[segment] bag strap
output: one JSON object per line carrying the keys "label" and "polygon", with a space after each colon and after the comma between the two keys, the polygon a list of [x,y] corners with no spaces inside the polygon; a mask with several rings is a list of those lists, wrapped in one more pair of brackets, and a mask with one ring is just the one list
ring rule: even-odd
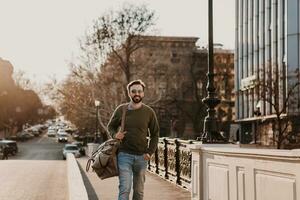
{"label": "bag strap", "polygon": [[125,104],[122,108],[122,114],[121,125],[121,129],[120,129],[122,133],[124,131],[125,123],[125,118],[128,105],[129,104]]}
{"label": "bag strap", "polygon": [[89,159],[88,160],[86,166],[86,172],[88,172],[91,164],[91,162],[92,164],[95,160],[91,158]]}
{"label": "bag strap", "polygon": [[[128,105],[128,103],[127,103],[123,105],[122,108],[122,114],[121,125],[121,129],[119,130],[124,131],[125,123],[125,118]],[[107,138],[110,139],[112,139],[111,135],[109,133],[105,133],[107,134]]]}

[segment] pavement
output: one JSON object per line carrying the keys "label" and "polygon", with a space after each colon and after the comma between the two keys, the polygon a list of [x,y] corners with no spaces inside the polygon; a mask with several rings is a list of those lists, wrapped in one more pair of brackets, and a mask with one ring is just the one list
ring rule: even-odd
{"label": "pavement", "polygon": [[[0,178],[0,200],[83,200],[87,199],[92,200],[116,200],[118,195],[118,178],[115,177],[103,180],[99,179],[95,173],[91,170],[87,173],[85,169],[88,158],[87,156],[75,159],[71,153],[68,157],[67,161],[59,160],[0,160],[0,169],[1,173]],[[146,178],[144,200],[190,200],[190,192],[151,173],[147,172]]]}
{"label": "pavement", "polygon": [[0,199],[3,200],[65,200],[69,199],[69,195],[67,177],[66,171],[67,171],[66,165],[66,161],[26,160],[0,160],[0,169],[1,173],[0,180]]}
{"label": "pavement", "polygon": [[[77,158],[77,159],[84,183],[88,194],[89,200],[116,200],[118,195],[118,178],[116,177],[110,178],[103,180],[97,177],[96,173],[91,170],[90,168],[89,172],[86,172],[85,169],[88,158],[86,155],[85,157]],[[191,194],[188,190],[183,189],[176,185],[165,180],[154,174],[147,172],[145,186],[144,196],[144,200],[191,200]]]}

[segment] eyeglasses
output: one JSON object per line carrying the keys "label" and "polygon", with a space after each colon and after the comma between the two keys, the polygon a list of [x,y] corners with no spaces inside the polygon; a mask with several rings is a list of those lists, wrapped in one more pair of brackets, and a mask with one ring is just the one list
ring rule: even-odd
{"label": "eyeglasses", "polygon": [[132,89],[134,90],[130,90],[132,91],[130,92],[135,94],[136,93],[140,94],[143,93],[143,90],[138,90]]}

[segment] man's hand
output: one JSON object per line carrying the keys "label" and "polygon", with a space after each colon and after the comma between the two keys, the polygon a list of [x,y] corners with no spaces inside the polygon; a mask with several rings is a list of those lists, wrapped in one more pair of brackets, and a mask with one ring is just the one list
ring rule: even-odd
{"label": "man's hand", "polygon": [[122,140],[124,137],[126,133],[126,131],[122,132],[119,131],[115,136],[116,139]]}
{"label": "man's hand", "polygon": [[149,161],[151,157],[150,154],[146,153],[145,155],[144,153],[144,159],[148,161],[148,159]]}

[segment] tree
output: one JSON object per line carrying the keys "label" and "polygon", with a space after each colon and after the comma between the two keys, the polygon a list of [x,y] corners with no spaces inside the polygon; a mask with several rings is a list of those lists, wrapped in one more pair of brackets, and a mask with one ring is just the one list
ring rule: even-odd
{"label": "tree", "polygon": [[33,89],[34,87],[34,85],[31,80],[27,77],[26,78],[26,74],[25,71],[19,70],[13,73],[13,78],[15,82],[16,87],[18,87],[24,89]]}
{"label": "tree", "polygon": [[[289,112],[294,105],[299,105],[298,99],[294,97],[298,95],[299,91],[300,81],[299,70],[294,71],[294,77],[289,77],[290,80],[292,79],[296,81],[290,81],[288,86],[285,94],[281,92],[285,90],[280,86],[280,82],[284,82],[286,77],[281,77],[276,69],[273,75],[270,70],[266,79],[256,82],[256,90],[260,99],[263,103],[266,102],[266,106],[271,106],[274,111],[273,114],[275,114],[274,122],[275,128],[275,136],[272,140],[276,143],[277,149],[283,148],[285,144],[291,143],[293,139],[295,132],[289,131],[289,127],[291,122],[292,116]],[[255,115],[260,115],[261,111],[257,109]],[[260,105],[256,108],[260,109]]]}
{"label": "tree", "polygon": [[154,24],[154,12],[149,10],[144,6],[131,5],[127,4],[122,9],[115,11],[111,10],[94,21],[92,26],[81,40],[80,45],[82,52],[77,61],[70,62],[71,69],[71,73],[65,81],[61,84],[50,84],[48,88],[52,88],[53,94],[51,99],[56,99],[62,113],[72,122],[80,128],[88,128],[93,132],[93,125],[96,115],[94,101],[96,100],[100,101],[99,116],[99,122],[102,132],[106,131],[106,125],[113,111],[117,105],[126,100],[127,96],[126,86],[131,77],[131,67],[134,62],[133,57],[134,52],[139,49],[142,45],[139,39],[141,35],[146,34]]}
{"label": "tree", "polygon": [[[109,76],[103,76],[107,73],[93,73],[85,68],[79,66],[71,68],[71,74],[61,83],[59,83],[54,80],[50,83],[48,83],[47,90],[51,95],[51,99],[56,102],[61,113],[81,130],[91,133],[95,131],[96,108],[94,104],[95,100],[100,101],[99,115],[100,132],[103,133],[106,131],[106,125],[110,118],[110,116],[114,109],[120,102],[124,101],[124,95],[122,92],[122,85],[118,80],[116,74]],[[108,65],[102,67],[102,71],[111,70]]]}
{"label": "tree", "polygon": [[[22,125],[28,123],[33,124],[41,122],[41,119],[45,120],[53,117],[52,112],[48,112],[47,115],[43,116],[44,106],[39,96],[34,90],[30,89],[33,85],[30,79],[26,78],[24,72],[19,71],[14,74],[14,81],[11,73],[7,78],[11,84],[6,84],[6,88],[2,88],[4,92],[0,92],[0,109],[0,130],[4,129],[9,131],[11,135],[15,131],[22,130]],[[48,106],[47,110],[51,109]],[[12,70],[14,68],[11,66]]]}
{"label": "tree", "polygon": [[140,6],[126,4],[121,10],[115,11],[111,11],[95,20],[90,34],[86,35],[85,41],[81,47],[89,56],[86,57],[99,59],[100,63],[104,64],[109,56],[114,59],[118,67],[125,75],[126,84],[130,82],[131,70],[131,66],[134,61],[132,60],[132,56],[135,51],[142,47],[142,43],[140,41],[140,36],[146,34],[154,24],[154,12],[149,10],[144,5]]}
{"label": "tree", "polygon": [[69,77],[61,83],[59,83],[54,79],[48,83],[45,91],[48,91],[49,97],[56,105],[59,111],[63,115],[80,129],[87,127],[93,128],[92,123],[91,109],[93,109],[89,105],[91,101],[91,96],[87,85],[76,78],[76,77],[69,75]]}

